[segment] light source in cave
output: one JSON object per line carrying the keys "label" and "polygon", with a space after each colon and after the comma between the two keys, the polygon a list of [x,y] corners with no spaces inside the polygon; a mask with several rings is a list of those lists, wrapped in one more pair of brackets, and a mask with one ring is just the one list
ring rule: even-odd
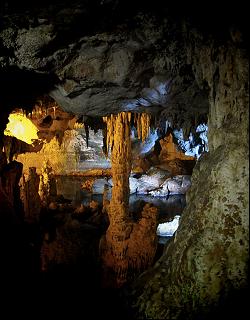
{"label": "light source in cave", "polygon": [[28,144],[32,144],[34,140],[38,139],[38,135],[37,134],[38,130],[31,120],[29,119],[24,115],[20,113],[11,113],[9,116],[9,121],[4,132],[5,135],[9,136],[13,136],[20,140],[24,141]]}

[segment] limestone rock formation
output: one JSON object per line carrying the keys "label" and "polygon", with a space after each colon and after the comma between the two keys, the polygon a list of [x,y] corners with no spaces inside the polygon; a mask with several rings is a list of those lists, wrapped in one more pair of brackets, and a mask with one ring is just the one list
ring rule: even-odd
{"label": "limestone rock formation", "polygon": [[[103,271],[103,286],[120,287],[133,279],[141,272],[151,265],[155,256],[157,246],[156,231],[157,209],[149,204],[145,206],[141,214],[141,217],[138,223],[133,222],[129,213],[129,178],[131,170],[131,114],[123,112],[105,119],[108,127],[107,141],[107,145],[111,147],[112,179],[113,183],[112,192],[112,197],[107,209],[109,220],[109,226],[100,243],[100,248]],[[147,116],[142,116],[135,119],[140,137],[145,139],[148,133],[149,122]]]}
{"label": "limestone rock formation", "polygon": [[[163,12],[167,12],[165,8],[161,3],[153,8],[144,5],[132,6],[129,11],[122,1],[95,2],[94,6],[81,4],[76,1],[69,6],[67,3],[51,3],[49,9],[45,8],[40,4],[35,12],[24,7],[13,18],[11,9],[6,9],[0,33],[0,37],[3,48],[1,55],[1,66],[6,69],[13,65],[25,70],[38,72],[44,75],[38,79],[41,83],[45,82],[50,94],[65,111],[80,115],[106,115],[123,111],[137,111],[141,112],[151,106],[151,113],[164,112],[176,123],[189,128],[192,124],[191,110],[197,113],[197,122],[200,117],[205,117],[208,109],[206,88],[199,88],[191,67],[186,61],[184,45],[186,40],[182,28],[188,28],[178,19],[165,19],[157,12],[161,7]],[[98,21],[94,21],[98,12],[105,12]],[[7,87],[10,81],[5,76],[4,86]],[[28,81],[32,83],[32,76],[27,75]],[[12,17],[15,22],[10,24]],[[66,7],[61,11],[61,5]],[[128,16],[131,22],[127,24]],[[51,76],[52,71],[56,79]]]}
{"label": "limestone rock formation", "polygon": [[39,176],[36,172],[36,168],[35,167],[31,167],[30,169],[29,167],[29,174],[27,178],[26,176],[26,179],[24,174],[21,181],[21,197],[24,207],[25,216],[25,220],[31,222],[38,222],[40,217],[41,205],[41,199],[38,192],[39,190],[40,177]]}
{"label": "limestone rock formation", "polygon": [[55,178],[54,178],[53,174],[53,170],[48,160],[44,164],[40,177],[39,188],[39,190],[38,190],[42,205],[45,207],[47,207],[53,199],[57,195]]}
{"label": "limestone rock formation", "polygon": [[190,53],[189,57],[199,81],[207,81],[210,87],[209,138],[209,153],[200,159],[194,170],[192,178],[192,186],[187,195],[187,205],[180,220],[180,225],[173,239],[166,247],[163,255],[148,275],[138,281],[136,306],[141,318],[155,318],[174,319],[190,318],[220,314],[235,314],[232,304],[234,300],[241,309],[246,307],[244,298],[248,282],[248,276],[247,267],[249,259],[248,254],[249,219],[248,184],[249,169],[248,154],[248,107],[248,97],[246,89],[249,80],[247,68],[248,64],[246,52],[235,43],[231,43],[228,47],[212,45],[208,46],[195,33],[190,33],[190,39],[196,43],[189,47]]}
{"label": "limestone rock formation", "polygon": [[[162,130],[161,122],[169,121],[174,129],[183,129],[185,137],[200,123],[208,123],[209,154],[201,156],[193,171],[192,186],[187,195],[187,205],[181,218],[179,227],[172,240],[168,243],[160,260],[134,284],[132,302],[136,316],[146,319],[177,319],[212,318],[216,312],[222,315],[235,314],[244,307],[245,288],[248,284],[249,240],[249,160],[249,122],[249,82],[248,17],[247,2],[213,4],[200,2],[193,4],[189,1],[183,3],[158,0],[148,4],[144,1],[134,1],[132,7],[124,0],[65,1],[45,0],[29,7],[26,0],[17,5],[11,0],[1,2],[0,21],[0,104],[1,110],[0,133],[2,137],[10,112],[17,106],[30,110],[39,96],[49,93],[64,110],[80,116],[107,116],[121,112],[146,112],[157,117],[157,127]],[[117,272],[123,284],[126,267],[120,258],[126,256],[126,242],[132,233],[133,225],[127,221],[127,208],[128,182],[131,165],[129,154],[128,114],[119,115],[121,122],[115,128],[110,125],[108,130],[118,129],[122,122],[127,128],[117,135],[118,141],[111,141],[117,157],[111,157],[114,164],[114,197],[111,204],[106,206],[109,215],[111,228],[107,235],[114,253],[113,258],[117,263]],[[17,213],[9,199],[13,200],[13,181],[19,180],[17,173],[13,162],[6,168],[7,158],[0,138],[1,172],[0,203],[6,214],[9,209],[8,224]],[[112,237],[117,237],[116,245],[112,243]],[[122,153],[127,161],[123,166]],[[4,175],[8,184],[2,184]],[[65,256],[63,249],[60,259]],[[152,221],[151,231],[155,227]],[[11,235],[16,234],[13,228]]]}

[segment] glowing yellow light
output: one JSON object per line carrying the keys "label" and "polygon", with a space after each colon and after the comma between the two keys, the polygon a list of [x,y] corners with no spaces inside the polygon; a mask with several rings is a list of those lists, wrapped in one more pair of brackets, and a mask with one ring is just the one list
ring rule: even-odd
{"label": "glowing yellow light", "polygon": [[38,139],[38,135],[37,134],[38,130],[31,120],[26,117],[25,115],[18,113],[13,113],[9,115],[9,122],[4,132],[5,135],[9,136],[13,136],[20,140],[21,140],[31,145],[34,139]]}

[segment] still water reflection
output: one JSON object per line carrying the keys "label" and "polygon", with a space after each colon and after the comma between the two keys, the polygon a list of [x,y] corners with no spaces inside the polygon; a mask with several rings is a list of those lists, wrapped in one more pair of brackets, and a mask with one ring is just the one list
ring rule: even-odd
{"label": "still water reflection", "polygon": [[[180,216],[186,204],[185,195],[174,195],[167,197],[155,197],[148,195],[143,195],[131,194],[129,200],[129,211],[133,213],[141,212],[143,205],[147,202],[152,204],[158,208],[159,215],[158,222],[162,223],[173,220],[175,216]],[[103,198],[102,194],[93,194],[82,189],[80,185],[89,178],[84,177],[73,176],[56,176],[57,186],[57,193],[63,195],[67,199],[71,200],[73,206],[80,206],[81,204],[88,205],[92,200],[96,201],[102,205]],[[111,191],[107,195],[107,199],[110,200],[111,196]],[[164,242],[164,238],[160,240]],[[168,235],[166,238],[170,237]]]}

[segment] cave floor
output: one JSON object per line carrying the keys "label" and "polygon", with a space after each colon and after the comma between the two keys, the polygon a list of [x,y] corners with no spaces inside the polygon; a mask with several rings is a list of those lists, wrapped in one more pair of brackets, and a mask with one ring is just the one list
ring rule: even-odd
{"label": "cave floor", "polygon": [[[82,258],[75,264],[66,264],[50,261],[50,266],[45,272],[41,272],[41,259],[43,254],[40,249],[44,244],[44,234],[52,229],[52,237],[56,228],[60,228],[65,217],[70,216],[73,212],[48,210],[39,223],[33,223],[25,222],[17,232],[14,231],[8,246],[7,251],[3,256],[5,261],[5,269],[1,273],[3,281],[1,286],[5,292],[4,300],[11,301],[13,294],[17,297],[20,308],[20,312],[29,313],[32,306],[42,314],[53,314],[60,315],[70,314],[70,318],[75,318],[79,313],[86,319],[106,318],[111,319],[134,319],[128,306],[124,294],[127,286],[121,289],[103,287],[101,277],[101,268],[98,253],[99,241],[106,229],[96,226],[89,228],[89,222],[82,221],[85,231],[84,246],[89,247],[83,254]],[[141,210],[145,202],[150,202],[159,209],[159,222],[170,220],[177,214],[181,214],[185,204],[185,196],[179,195],[159,198],[134,194],[130,196],[130,212],[136,215]],[[102,205],[102,195],[87,193],[80,188],[82,177],[66,177],[59,177],[59,193],[65,199],[69,199],[74,207],[82,203],[86,204],[93,200]],[[163,244],[159,242],[155,260],[162,256]],[[49,241],[53,241],[53,237]]]}

